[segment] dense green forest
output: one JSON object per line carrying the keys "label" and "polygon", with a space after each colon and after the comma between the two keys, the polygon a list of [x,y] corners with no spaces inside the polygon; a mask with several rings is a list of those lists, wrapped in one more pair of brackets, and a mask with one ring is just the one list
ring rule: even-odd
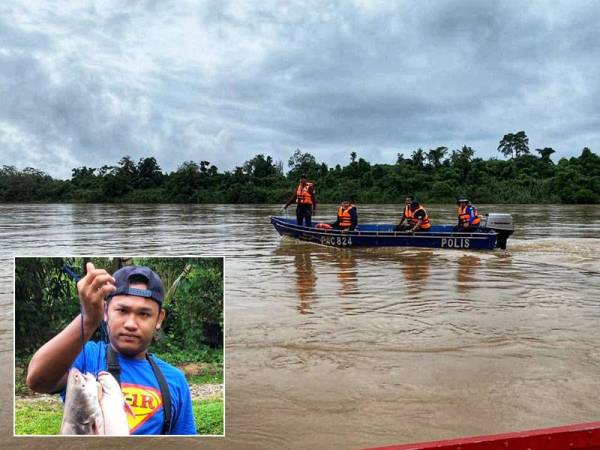
{"label": "dense green forest", "polygon": [[[87,258],[98,268],[103,268],[112,273],[123,265],[132,264],[148,266],[158,273],[164,285],[166,295],[163,305],[167,313],[164,323],[150,350],[157,354],[168,353],[171,360],[200,361],[222,360],[223,334],[223,258],[135,258],[128,260],[121,258]],[[27,359],[41,346],[60,331],[80,313],[76,282],[64,272],[65,264],[81,274],[85,258],[15,258],[15,346],[17,359]]]}
{"label": "dense green forest", "polygon": [[505,135],[499,143],[498,150],[506,159],[491,158],[487,160],[476,157],[473,148],[466,146],[453,150],[443,147],[426,150],[416,149],[408,158],[399,153],[394,164],[372,164],[351,151],[348,165],[331,167],[317,161],[315,156],[297,149],[289,159],[287,174],[282,163],[260,153],[234,170],[222,172],[208,161],[184,161],[175,172],[164,173],[155,158],[148,157],[135,161],[126,155],[114,166],[73,168],[70,180],[58,180],[35,168],[16,169],[13,165],[0,168],[0,202],[185,203],[284,203],[296,187],[300,174],[305,174],[316,183],[319,202],[336,204],[344,197],[358,203],[401,203],[406,194],[414,194],[424,202],[450,203],[459,195],[467,195],[478,203],[600,203],[600,157],[586,146],[578,157],[562,158],[556,163],[550,158],[555,151],[548,147],[531,151],[525,131]]}

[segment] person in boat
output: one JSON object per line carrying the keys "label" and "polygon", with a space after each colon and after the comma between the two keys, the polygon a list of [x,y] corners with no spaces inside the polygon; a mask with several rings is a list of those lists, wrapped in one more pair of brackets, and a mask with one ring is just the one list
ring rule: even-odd
{"label": "person in boat", "polygon": [[316,203],[317,203],[314,183],[309,181],[308,180],[306,175],[301,175],[300,182],[295,191],[283,208],[285,209],[295,201],[297,205],[296,211],[297,225],[304,225],[308,227],[312,227],[312,217],[316,210]]}
{"label": "person in boat", "polygon": [[358,223],[358,217],[356,208],[350,201],[344,200],[341,205],[338,209],[337,218],[336,222],[332,223],[331,226],[335,229],[346,231],[354,231]]}
{"label": "person in boat", "polygon": [[[59,393],[65,400],[68,372],[73,366],[83,373],[90,372],[95,376],[102,371],[108,371],[119,381],[129,406],[136,409],[144,420],[129,418],[130,434],[143,435],[195,435],[196,431],[189,385],[183,373],[178,369],[148,352],[156,332],[161,328],[165,315],[163,307],[164,287],[160,277],[148,267],[136,266],[125,266],[111,275],[87,262],[87,274],[76,283],[81,307],[81,314],[36,352],[29,363],[26,385],[32,390],[41,393]],[[96,342],[89,340],[104,318],[106,322],[110,343]],[[82,348],[82,339],[87,341]]]}
{"label": "person in boat", "polygon": [[457,201],[458,211],[457,209],[458,219],[458,224],[454,231],[461,231],[465,232],[474,231],[479,227],[480,223],[480,218],[477,211],[476,207],[470,203],[469,199],[465,197],[459,197]]}
{"label": "person in boat", "polygon": [[430,230],[431,226],[428,214],[424,207],[417,202],[419,201],[413,200],[410,205],[411,215],[409,222],[411,226],[407,231],[413,232],[418,231],[422,232]]}
{"label": "person in boat", "polygon": [[395,227],[395,231],[406,231],[412,227],[410,220],[411,216],[412,218],[412,213],[410,207],[411,203],[415,200],[414,196],[410,195],[405,198],[405,204],[403,214],[399,224]]}

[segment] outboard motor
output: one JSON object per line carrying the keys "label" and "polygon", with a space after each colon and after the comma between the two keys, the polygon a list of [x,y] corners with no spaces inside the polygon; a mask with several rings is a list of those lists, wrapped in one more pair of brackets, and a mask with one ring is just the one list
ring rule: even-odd
{"label": "outboard motor", "polygon": [[497,248],[506,249],[507,238],[514,232],[514,228],[512,216],[511,214],[501,213],[489,213],[485,219],[484,227],[495,230],[498,234],[496,245]]}

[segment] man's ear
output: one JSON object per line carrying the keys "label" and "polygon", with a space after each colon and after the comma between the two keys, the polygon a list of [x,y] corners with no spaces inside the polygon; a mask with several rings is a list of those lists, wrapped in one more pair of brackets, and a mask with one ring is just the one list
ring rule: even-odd
{"label": "man's ear", "polygon": [[160,329],[163,321],[165,319],[166,313],[165,309],[161,308],[159,312],[158,320],[155,328],[158,330]]}

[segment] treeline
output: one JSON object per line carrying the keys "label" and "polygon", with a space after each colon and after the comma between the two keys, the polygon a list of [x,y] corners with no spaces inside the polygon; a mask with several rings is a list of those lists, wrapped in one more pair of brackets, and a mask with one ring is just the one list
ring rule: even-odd
{"label": "treeline", "polygon": [[29,168],[18,170],[12,166],[3,166],[0,172],[0,202],[130,203],[283,203],[289,198],[301,174],[305,174],[316,183],[319,202],[337,203],[344,197],[360,203],[401,203],[406,194],[414,194],[423,201],[440,203],[453,202],[457,195],[467,195],[479,203],[600,203],[600,157],[586,146],[578,157],[562,158],[556,163],[550,158],[555,151],[548,147],[531,151],[525,131],[504,135],[497,150],[509,159],[484,159],[475,157],[475,151],[467,146],[453,150],[443,147],[428,150],[418,149],[408,156],[399,153],[395,164],[371,164],[352,151],[348,165],[331,167],[317,161],[313,155],[297,149],[288,161],[289,171],[285,174],[282,163],[260,153],[233,170],[222,172],[208,161],[186,161],[175,171],[165,174],[154,157],[142,158],[136,162],[126,155],[114,166],[73,168],[70,180],[56,180],[39,169]]}

